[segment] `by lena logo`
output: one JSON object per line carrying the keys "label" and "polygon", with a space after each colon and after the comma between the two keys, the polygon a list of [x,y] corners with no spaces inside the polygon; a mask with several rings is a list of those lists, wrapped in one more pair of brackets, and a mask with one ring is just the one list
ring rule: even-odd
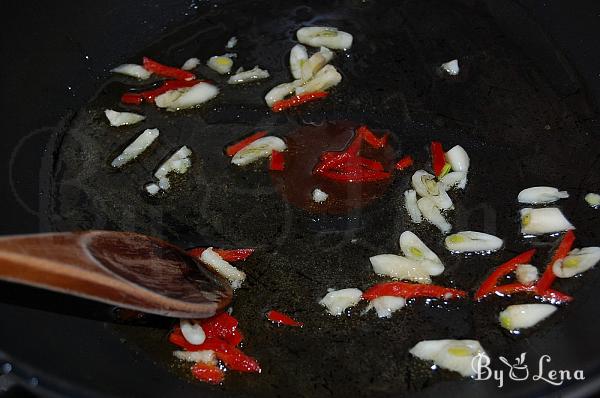
{"label": "by lena logo", "polygon": [[558,387],[567,381],[574,380],[585,380],[584,371],[580,370],[553,369],[550,364],[552,358],[546,354],[542,355],[537,362],[537,369],[532,368],[530,373],[530,369],[526,362],[526,354],[524,351],[519,357],[515,358],[513,363],[503,356],[498,357],[499,361],[505,365],[508,369],[493,369],[490,367],[491,361],[490,357],[484,353],[479,353],[473,358],[472,367],[475,372],[474,380],[496,380],[499,389],[503,387],[506,379],[517,381],[523,381],[530,380],[544,382]]}

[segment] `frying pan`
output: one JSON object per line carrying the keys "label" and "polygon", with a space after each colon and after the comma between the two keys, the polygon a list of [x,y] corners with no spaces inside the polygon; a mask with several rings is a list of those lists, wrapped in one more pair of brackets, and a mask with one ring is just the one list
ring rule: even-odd
{"label": "frying pan", "polygon": [[[408,225],[398,195],[407,185],[407,176],[398,177],[381,200],[347,217],[308,214],[287,204],[270,185],[269,173],[259,168],[241,172],[228,168],[220,150],[241,134],[262,127],[284,136],[299,126],[331,120],[352,120],[392,132],[398,153],[414,153],[418,164],[427,164],[425,146],[431,138],[465,146],[472,156],[473,170],[468,192],[456,198],[455,228],[483,230],[508,238],[506,251],[486,258],[444,257],[448,273],[439,282],[473,289],[493,265],[533,244],[517,239],[515,194],[525,186],[549,184],[568,190],[572,196],[563,207],[578,229],[578,246],[598,245],[597,213],[582,205],[586,190],[598,190],[597,106],[600,90],[592,44],[598,33],[593,2],[539,4],[535,2],[426,1],[305,3],[244,1],[209,3],[123,1],[70,6],[30,2],[16,5],[4,25],[2,79],[4,157],[9,177],[4,192],[2,233],[99,228],[127,229],[158,236],[185,247],[205,244],[258,247],[256,254],[245,266],[249,276],[247,287],[239,291],[234,311],[249,339],[245,350],[259,358],[265,370],[260,376],[229,374],[223,388],[190,382],[171,360],[165,336],[171,321],[162,318],[124,319],[112,307],[3,283],[0,290],[0,366],[8,375],[0,377],[0,391],[48,396],[398,396],[402,395],[527,396],[554,394],[591,395],[598,389],[598,309],[594,286],[599,277],[595,270],[558,288],[575,295],[576,301],[535,331],[514,337],[500,332],[492,319],[503,303],[491,301],[481,305],[466,303],[435,307],[417,303],[390,321],[368,316],[331,319],[316,303],[328,287],[367,286],[376,282],[365,262],[369,255],[397,250],[396,237]],[[122,173],[107,173],[106,161],[136,130],[126,129],[109,136],[99,114],[126,85],[117,79],[108,81],[107,68],[145,54],[175,64],[195,55],[205,58],[218,52],[232,32],[241,39],[239,51],[244,66],[265,65],[274,76],[269,83],[224,92],[223,98],[208,108],[173,115],[143,109],[165,134],[165,146]],[[346,79],[326,103],[309,105],[301,112],[274,116],[265,111],[260,99],[269,85],[288,80],[284,58],[297,26],[320,22],[334,24],[355,34],[356,44],[348,56],[336,60]],[[492,382],[462,380],[410,358],[405,351],[420,339],[477,337],[492,354],[513,358],[526,351],[533,365],[542,354],[550,354],[556,369],[583,369],[587,380],[554,387],[542,382],[508,382],[501,390]],[[160,157],[181,144],[189,144],[197,156],[193,173],[178,183],[176,192],[154,203],[138,192]],[[308,325],[301,331],[273,327],[261,318],[271,307],[289,311]],[[436,65],[458,56],[464,72],[453,81],[435,75]],[[414,230],[441,254],[438,233],[426,227]],[[551,250],[553,241],[535,240],[541,252]]]}

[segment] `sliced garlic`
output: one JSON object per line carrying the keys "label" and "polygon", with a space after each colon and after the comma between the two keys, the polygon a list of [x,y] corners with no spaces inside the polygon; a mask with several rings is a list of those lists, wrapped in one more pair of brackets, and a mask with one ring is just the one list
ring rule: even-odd
{"label": "sliced garlic", "polygon": [[396,279],[412,281],[425,284],[431,283],[431,279],[426,269],[418,262],[405,257],[392,254],[382,254],[370,257],[370,261],[372,265],[374,272],[380,275],[388,276]]}
{"label": "sliced garlic", "polygon": [[222,259],[222,258],[219,254],[212,250],[212,246],[203,251],[200,257],[201,261],[209,266],[216,272],[225,278],[230,282],[233,289],[238,289],[246,278],[246,274],[235,267],[228,262]]}
{"label": "sliced garlic", "polygon": [[287,96],[293,94],[296,88],[297,87],[302,84],[302,80],[297,80],[287,83],[283,83],[278,85],[274,87],[267,93],[265,97],[265,101],[270,108],[277,102],[283,99]]}
{"label": "sliced garlic", "polygon": [[111,69],[111,72],[125,75],[136,78],[142,80],[148,79],[153,73],[144,68],[140,65],[134,64],[123,64]]}
{"label": "sliced garlic", "polygon": [[509,306],[499,314],[499,322],[502,327],[508,330],[518,330],[531,327],[553,314],[558,309],[554,305],[546,304],[522,304],[520,305],[511,305]]}
{"label": "sliced garlic", "polygon": [[442,177],[439,181],[440,186],[446,191],[455,188],[462,189],[466,189],[467,179],[467,172],[460,172],[454,171],[449,173]]}
{"label": "sliced garlic", "polygon": [[303,64],[301,70],[301,80],[307,81],[310,79],[320,70],[327,64],[325,57],[319,53],[315,53],[305,62]]}
{"label": "sliced garlic", "polygon": [[458,61],[459,60],[455,59],[444,63],[440,66],[442,70],[443,70],[447,73],[452,76],[455,76],[459,74],[460,70],[459,66]]}
{"label": "sliced garlic", "polygon": [[217,359],[214,351],[210,350],[202,350],[198,351],[174,351],[173,354],[178,359],[188,362],[198,362],[207,364],[216,365],[217,363]]}
{"label": "sliced garlic", "polygon": [[195,69],[199,65],[201,61],[197,58],[193,57],[194,58],[189,58],[189,59],[185,61],[181,68],[181,69],[186,70],[191,70]]}
{"label": "sliced garlic", "polygon": [[445,245],[448,250],[455,253],[474,252],[491,252],[499,250],[503,245],[503,240],[493,235],[474,231],[462,231],[457,233],[450,235],[445,238]]}
{"label": "sliced garlic", "polygon": [[595,208],[599,208],[600,206],[600,194],[594,193],[587,193],[584,199],[591,207]]}
{"label": "sliced garlic", "polygon": [[536,235],[552,233],[575,229],[573,225],[569,222],[563,214],[560,209],[553,207],[549,207],[545,208],[525,208],[520,211],[521,219],[521,235]]}
{"label": "sliced garlic", "polygon": [[328,199],[329,195],[323,191],[317,188],[313,190],[312,195],[313,201],[317,203],[322,203],[326,201]]}
{"label": "sliced garlic", "polygon": [[374,308],[379,318],[390,318],[394,312],[402,308],[406,305],[406,301],[403,297],[389,296],[381,296],[371,300],[369,304],[365,310],[367,312]]}
{"label": "sliced garlic", "polygon": [[420,359],[428,361],[433,361],[439,367],[457,372],[466,377],[470,377],[476,375],[478,371],[476,357],[480,356],[487,355],[479,342],[475,340],[456,340],[447,339],[443,340],[425,340],[418,343],[408,351],[414,356]]}
{"label": "sliced garlic", "polygon": [[161,189],[159,185],[155,183],[147,183],[144,188],[148,193],[149,194],[153,196],[157,194],[160,190]]}
{"label": "sliced garlic", "polygon": [[436,206],[436,204],[433,200],[428,197],[423,197],[418,200],[417,203],[419,209],[427,221],[437,227],[441,232],[445,234],[451,231],[452,227],[447,221]]}
{"label": "sliced garlic", "polygon": [[227,49],[231,49],[235,47],[237,45],[238,41],[237,37],[236,36],[232,36],[228,41],[225,46]]}
{"label": "sliced garlic", "polygon": [[194,345],[200,345],[205,341],[206,337],[205,333],[201,325],[191,320],[185,319],[180,319],[180,327],[182,334],[187,342]]}
{"label": "sliced garlic", "polygon": [[470,159],[464,148],[459,145],[456,145],[449,150],[445,154],[446,159],[451,166],[453,171],[462,172],[468,172],[470,164]]}
{"label": "sliced garlic", "polygon": [[412,185],[418,194],[423,197],[429,197],[435,204],[438,209],[444,210],[453,208],[453,203],[446,191],[445,186],[435,180],[435,176],[423,170],[417,170],[413,175],[411,179]]}
{"label": "sliced garlic", "polygon": [[560,278],[568,278],[589,270],[597,264],[600,260],[600,247],[586,247],[584,248],[571,250],[565,258],[554,263],[553,266],[553,271],[556,276]]}
{"label": "sliced garlic", "polygon": [[290,61],[290,68],[292,75],[295,79],[301,79],[302,75],[302,68],[303,64],[307,62],[308,58],[308,53],[306,47],[300,44],[297,44],[291,49],[289,63]]}
{"label": "sliced garlic", "polygon": [[142,121],[146,119],[146,117],[135,113],[125,112],[119,112],[109,109],[105,109],[105,115],[109,121],[111,126],[119,126],[135,124]]}
{"label": "sliced garlic", "polygon": [[519,264],[515,270],[515,274],[518,282],[526,285],[530,285],[537,281],[539,277],[539,273],[537,268],[530,264]]}
{"label": "sliced garlic", "polygon": [[330,65],[326,65],[315,74],[313,78],[301,86],[297,87],[295,91],[297,95],[313,92],[320,91],[325,91],[341,82],[342,78],[341,74],[337,70],[334,66]]}
{"label": "sliced garlic", "polygon": [[410,231],[404,231],[400,236],[399,243],[402,253],[408,258],[418,262],[425,268],[429,275],[435,276],[441,274],[444,270],[444,266],[439,258],[431,249],[427,247],[417,235]]}
{"label": "sliced garlic", "polygon": [[240,166],[249,164],[261,158],[269,157],[273,151],[284,152],[287,148],[285,142],[280,138],[272,136],[267,136],[254,141],[237,152],[233,157],[231,163]]}
{"label": "sliced garlic", "polygon": [[120,168],[124,165],[137,157],[153,143],[159,135],[159,129],[146,129],[130,144],[123,150],[123,152],[114,159],[111,164],[112,167]]}
{"label": "sliced garlic", "polygon": [[219,89],[214,85],[204,82],[199,82],[199,83],[191,87],[177,89],[168,91],[160,95],[155,98],[155,104],[160,108],[165,108],[168,110],[173,111],[190,108],[206,102],[212,99],[218,95]]}
{"label": "sliced garlic", "polygon": [[157,179],[164,179],[169,173],[174,172],[181,174],[185,173],[191,165],[190,157],[192,153],[190,149],[186,146],[182,146],[182,147],[161,164],[154,174]]}
{"label": "sliced garlic", "polygon": [[335,290],[329,292],[320,300],[319,304],[325,307],[330,314],[336,316],[340,315],[348,308],[358,304],[362,296],[362,291],[355,288],[345,288],[347,289]]}
{"label": "sliced garlic", "polygon": [[315,47],[319,47],[323,46],[332,49],[347,49],[351,48],[353,40],[353,36],[347,32],[341,31],[333,27],[303,27],[297,31],[297,38],[300,43]]}
{"label": "sliced garlic", "polygon": [[415,190],[408,190],[404,192],[405,202],[405,206],[411,219],[412,223],[422,223],[422,215],[417,205],[417,198]]}
{"label": "sliced garlic", "polygon": [[220,74],[226,74],[230,72],[233,66],[233,60],[228,56],[222,55],[220,56],[212,56],[207,62],[207,66],[213,70]]}
{"label": "sliced garlic", "polygon": [[228,84],[239,84],[246,83],[268,78],[270,75],[268,71],[262,69],[257,66],[252,69],[247,71],[240,71],[235,74],[228,79]]}
{"label": "sliced garlic", "polygon": [[556,188],[553,187],[539,186],[536,187],[532,187],[522,190],[518,195],[518,202],[531,204],[548,203],[554,202],[560,199],[566,198],[570,197],[567,191],[560,191]]}

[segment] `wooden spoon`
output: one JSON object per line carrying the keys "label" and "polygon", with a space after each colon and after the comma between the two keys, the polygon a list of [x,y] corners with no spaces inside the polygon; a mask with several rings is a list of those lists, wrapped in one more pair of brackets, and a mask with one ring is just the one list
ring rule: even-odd
{"label": "wooden spoon", "polygon": [[179,318],[201,318],[210,317],[230,303],[233,292],[228,282],[177,247],[164,241],[136,233],[105,231],[88,231],[76,233],[56,233],[0,237],[0,279],[34,286],[82,297],[144,312]]}

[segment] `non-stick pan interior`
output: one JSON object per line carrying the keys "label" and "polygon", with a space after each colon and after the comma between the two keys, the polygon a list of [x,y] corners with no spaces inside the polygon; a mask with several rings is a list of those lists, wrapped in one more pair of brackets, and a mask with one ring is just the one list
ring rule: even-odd
{"label": "non-stick pan interior", "polygon": [[[198,17],[123,61],[138,62],[143,54],[177,65],[193,55],[203,59],[221,52],[230,35],[239,37],[238,63],[246,68],[261,64],[273,75],[266,83],[230,88],[209,69],[201,67],[201,75],[221,83],[222,95],[204,108],[176,113],[162,112],[148,106],[142,108],[147,120],[141,125],[117,130],[108,128],[102,110],[117,105],[120,94],[133,84],[130,80],[115,77],[100,85],[98,93],[57,132],[43,162],[52,171],[44,200],[47,228],[59,230],[88,229],[132,230],[166,239],[183,246],[257,247],[256,253],[242,266],[249,280],[237,293],[232,309],[247,337],[245,350],[259,359],[264,370],[260,376],[228,373],[225,385],[217,388],[191,382],[170,357],[171,348],[165,338],[170,323],[154,318],[122,325],[68,317],[70,331],[89,330],[89,336],[106,334],[90,354],[107,344],[104,339],[122,339],[123,343],[91,359],[90,374],[103,364],[119,361],[118,368],[100,373],[121,383],[141,383],[151,373],[147,396],[172,388],[184,396],[206,391],[249,396],[394,396],[407,393],[433,394],[441,389],[467,389],[474,395],[497,393],[494,383],[467,381],[411,358],[407,350],[420,340],[442,338],[477,338],[492,356],[514,357],[525,351],[535,358],[547,352],[560,367],[595,369],[598,344],[594,340],[594,324],[593,286],[598,280],[597,271],[559,285],[559,289],[576,296],[576,302],[531,333],[515,336],[499,331],[495,317],[506,301],[494,300],[480,304],[416,302],[391,319],[377,319],[373,313],[361,315],[361,306],[348,317],[334,318],[325,314],[317,301],[331,288],[356,287],[364,289],[382,279],[374,276],[367,258],[375,254],[398,251],[397,238],[404,229],[412,229],[443,258],[447,268],[435,283],[473,291],[493,266],[534,245],[540,249],[539,261],[546,259],[554,240],[524,240],[518,237],[516,193],[528,185],[557,185],[572,195],[561,207],[577,227],[578,246],[598,244],[597,215],[581,199],[590,187],[598,187],[596,135],[591,130],[592,106],[571,69],[558,58],[547,58],[543,68],[505,32],[510,9],[498,23],[484,3],[419,1],[345,2],[318,4],[235,2],[200,9]],[[472,169],[468,191],[454,196],[456,207],[452,220],[456,229],[482,230],[506,238],[506,250],[491,256],[458,257],[447,254],[437,231],[425,225],[413,226],[402,208],[402,193],[408,185],[409,174],[399,175],[385,194],[369,206],[346,217],[307,213],[282,200],[263,164],[243,171],[230,166],[221,149],[241,135],[261,128],[285,138],[302,125],[320,125],[329,120],[351,120],[391,132],[398,154],[413,154],[419,167],[428,167],[427,145],[431,139],[464,146],[471,156]],[[309,24],[333,25],[355,34],[355,45],[333,61],[345,78],[326,101],[309,105],[296,112],[272,114],[261,99],[271,86],[290,80],[286,58],[297,28]],[[175,182],[172,192],[152,199],[141,190],[160,160],[184,143],[194,151],[192,172]],[[108,162],[143,128],[159,127],[162,142],[153,152],[119,172],[112,171]],[[276,328],[264,319],[265,311],[274,308],[287,312],[306,323],[303,329]],[[551,54],[552,45],[533,28],[522,24],[512,30],[532,38],[544,55]],[[461,74],[454,79],[438,74],[437,66],[455,57],[461,60]],[[522,394],[547,390],[544,383],[511,383],[502,391]],[[120,390],[116,382],[97,385],[91,375],[77,381],[109,394]],[[87,335],[57,345],[63,350],[79,350],[86,346]],[[111,319],[105,306],[90,306],[89,315],[99,320]],[[87,303],[37,292],[34,297],[46,297],[86,309]],[[33,311],[31,316],[49,319],[55,314]],[[8,287],[18,298],[30,290]],[[134,354],[142,366],[125,366]],[[69,379],[61,367],[53,375]],[[26,357],[29,350],[16,350]]]}

